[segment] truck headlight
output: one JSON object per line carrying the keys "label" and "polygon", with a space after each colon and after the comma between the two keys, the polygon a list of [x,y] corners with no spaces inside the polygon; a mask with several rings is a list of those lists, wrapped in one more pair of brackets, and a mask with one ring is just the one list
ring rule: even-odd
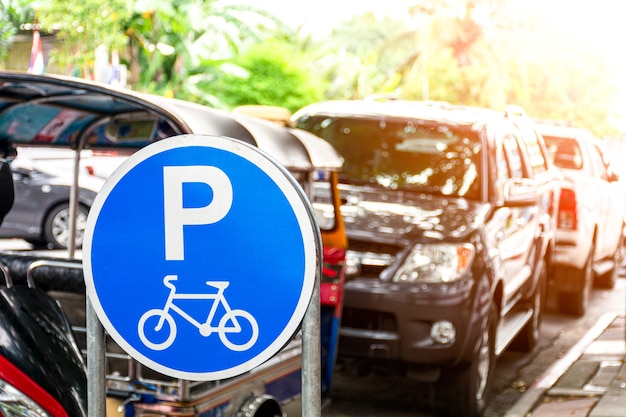
{"label": "truck headlight", "polygon": [[447,283],[458,281],[470,267],[474,257],[475,249],[473,245],[467,244],[436,244],[432,245],[419,245],[415,246],[400,268],[394,276],[394,282],[435,283]]}

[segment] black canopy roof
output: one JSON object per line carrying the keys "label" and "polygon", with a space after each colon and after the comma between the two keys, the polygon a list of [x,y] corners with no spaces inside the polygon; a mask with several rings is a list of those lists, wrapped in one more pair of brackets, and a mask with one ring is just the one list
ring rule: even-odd
{"label": "black canopy roof", "polygon": [[254,117],[231,113],[185,101],[141,93],[75,78],[49,75],[36,75],[16,72],[0,71],[0,141],[8,141],[14,145],[33,146],[69,147],[119,149],[131,152],[152,142],[178,134],[201,134],[234,138],[258,147],[270,155],[286,168],[294,170],[312,170],[315,166],[338,170],[342,164],[339,156],[327,142],[306,132],[288,128]]}

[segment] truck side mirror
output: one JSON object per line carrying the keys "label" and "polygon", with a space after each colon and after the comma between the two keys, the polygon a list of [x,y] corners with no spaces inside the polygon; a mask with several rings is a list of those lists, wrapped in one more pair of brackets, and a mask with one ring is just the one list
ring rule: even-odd
{"label": "truck side mirror", "polygon": [[13,204],[14,198],[14,187],[12,175],[11,170],[7,161],[3,159],[0,159],[0,226],[4,218],[11,208]]}
{"label": "truck side mirror", "polygon": [[537,187],[534,180],[524,178],[522,179],[508,179],[505,186],[504,206],[511,207],[522,207],[536,204],[538,200]]}

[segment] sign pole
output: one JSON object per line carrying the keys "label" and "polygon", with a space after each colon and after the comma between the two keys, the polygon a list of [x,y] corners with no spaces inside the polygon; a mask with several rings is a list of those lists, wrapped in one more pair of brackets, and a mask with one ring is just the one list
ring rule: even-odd
{"label": "sign pole", "polygon": [[105,417],[106,413],[106,388],[105,365],[105,354],[104,329],[97,316],[88,297],[87,296],[86,305],[87,349],[87,383],[88,393],[87,397],[88,407],[88,417]]}
{"label": "sign pole", "polygon": [[[83,269],[92,322],[88,319],[88,373],[94,380],[88,382],[89,417],[103,417],[102,399],[106,398],[104,372],[104,331],[134,359],[160,373],[183,380],[209,381],[235,377],[259,366],[280,351],[298,330],[302,330],[302,397],[304,416],[319,417],[321,412],[321,358],[320,287],[323,253],[321,235],[310,200],[288,171],[254,147],[226,137],[208,137],[200,135],[181,135],[156,142],[134,153],[109,177],[90,208],[83,246]],[[201,323],[185,311],[188,305],[179,301],[191,299],[203,302],[210,315]],[[250,230],[263,239],[242,239],[239,232]],[[276,250],[284,255],[279,269],[274,263]],[[139,255],[134,237],[143,236]],[[251,262],[240,264],[242,250]],[[212,360],[197,360],[207,357],[207,352],[216,352]],[[273,308],[267,308],[266,300],[273,297]],[[214,255],[207,264],[207,253]],[[121,286],[127,290],[111,291]]]}
{"label": "sign pole", "polygon": [[322,265],[322,248],[321,237],[315,219],[313,219],[316,229],[317,266],[315,276],[315,282],[311,299],[306,313],[303,320],[302,387],[302,413],[303,417],[319,417],[321,413],[321,355],[320,351],[321,343],[320,300],[320,288]]}

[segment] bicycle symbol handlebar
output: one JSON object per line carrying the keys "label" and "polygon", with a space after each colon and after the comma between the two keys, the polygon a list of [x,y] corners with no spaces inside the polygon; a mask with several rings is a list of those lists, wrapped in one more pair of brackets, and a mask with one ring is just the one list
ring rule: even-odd
{"label": "bicycle symbol handlebar", "polygon": [[[212,294],[176,293],[176,287],[174,282],[179,278],[175,275],[166,275],[163,280],[163,285],[171,290],[164,307],[160,309],[152,309],[145,312],[141,317],[138,323],[138,333],[141,340],[148,348],[159,351],[166,349],[174,342],[177,334],[177,325],[170,311],[175,311],[183,318],[198,328],[200,334],[205,337],[209,337],[213,332],[217,332],[222,343],[232,351],[246,351],[257,342],[259,330],[257,321],[249,312],[239,309],[231,309],[224,295],[224,291],[229,285],[229,281],[206,281],[207,285],[216,289],[218,293]],[[207,319],[202,323],[198,321],[173,302],[176,300],[213,300]],[[241,334],[245,326],[251,334],[243,343],[231,341],[228,336]],[[220,318],[217,326],[212,325],[217,309],[221,305],[226,312]],[[146,330],[150,331],[150,338],[146,335]],[[153,341],[158,339],[163,341]]]}

